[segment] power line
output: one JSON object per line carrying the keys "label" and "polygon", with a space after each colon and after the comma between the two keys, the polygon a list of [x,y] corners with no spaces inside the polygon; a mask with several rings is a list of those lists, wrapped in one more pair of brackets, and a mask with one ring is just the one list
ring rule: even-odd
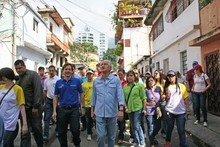
{"label": "power line", "polygon": [[77,16],[75,15],[73,15],[73,13],[65,7],[57,0],[54,0],[62,7],[72,15],[82,22],[83,23],[85,24],[95,31],[99,33],[104,34],[108,37],[110,38],[108,35],[96,29],[85,22]]}
{"label": "power line", "polygon": [[96,12],[92,11],[89,9],[85,7],[80,6],[80,5],[69,0],[67,0],[68,2],[76,6],[77,6],[82,9],[93,14],[94,15],[99,16],[108,20],[109,21],[111,21],[111,18],[107,17]]}

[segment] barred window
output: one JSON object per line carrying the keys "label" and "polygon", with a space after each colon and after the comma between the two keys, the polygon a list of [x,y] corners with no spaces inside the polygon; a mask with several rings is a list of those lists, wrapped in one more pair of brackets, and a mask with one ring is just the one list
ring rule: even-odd
{"label": "barred window", "polygon": [[181,58],[180,57],[181,63],[181,67],[183,75],[185,75],[187,71],[187,51],[186,50],[182,52],[180,52],[180,56]]}
{"label": "barred window", "polygon": [[180,14],[181,16],[181,13],[195,0],[172,0],[170,4],[170,6],[165,18],[168,23],[170,23],[174,21]]}

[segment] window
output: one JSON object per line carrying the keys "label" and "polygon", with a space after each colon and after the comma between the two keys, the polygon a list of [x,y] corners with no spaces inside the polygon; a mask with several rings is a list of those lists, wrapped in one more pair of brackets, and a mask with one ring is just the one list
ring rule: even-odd
{"label": "window", "polygon": [[37,34],[38,32],[38,21],[34,19],[33,20],[33,29]]}
{"label": "window", "polygon": [[50,23],[50,32],[53,32],[53,25],[54,24]]}
{"label": "window", "polygon": [[162,14],[160,17],[154,25],[153,29],[152,33],[153,31],[153,40],[154,40],[164,31],[163,16]]}
{"label": "window", "polygon": [[171,0],[170,6],[165,18],[167,19],[165,20],[169,23],[173,22],[191,3],[195,0],[173,0],[172,2]]}
{"label": "window", "polygon": [[182,70],[182,74],[185,75],[187,71],[187,51],[184,51],[180,53],[181,66]]}
{"label": "window", "polygon": [[169,71],[169,58],[168,58],[164,60],[163,61],[163,72],[166,73]]}
{"label": "window", "polygon": [[160,68],[160,62],[156,62],[156,69],[159,70]]}

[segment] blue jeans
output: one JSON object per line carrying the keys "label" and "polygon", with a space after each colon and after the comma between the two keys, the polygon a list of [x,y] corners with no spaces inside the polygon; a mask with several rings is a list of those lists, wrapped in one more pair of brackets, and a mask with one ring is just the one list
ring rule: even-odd
{"label": "blue jeans", "polygon": [[48,98],[46,98],[45,106],[44,113],[44,136],[48,138],[49,136],[49,125],[51,118],[53,110],[53,100]]}
{"label": "blue jeans", "polygon": [[207,117],[206,102],[206,93],[199,93],[195,92],[194,95],[195,100],[196,104],[196,114],[197,120],[201,121],[200,120],[200,109],[201,107],[203,117],[203,121],[206,122],[207,122]]}
{"label": "blue jeans", "polygon": [[166,141],[169,142],[171,141],[171,137],[174,126],[175,121],[176,119],[176,124],[179,137],[180,145],[179,143],[180,147],[188,147],[188,145],[186,143],[185,127],[185,114],[181,114],[177,115],[169,113],[169,116],[167,113],[166,117],[167,127],[166,137]]}
{"label": "blue jeans", "polygon": [[70,130],[72,134],[73,138],[73,142],[75,146],[81,145],[80,144],[81,141],[80,136],[80,125],[79,118],[80,120],[79,106],[72,106],[70,107],[60,107],[58,110],[57,122],[58,134],[58,138],[61,147],[68,147],[67,140],[67,131],[68,123],[70,123]]}
{"label": "blue jeans", "polygon": [[141,117],[142,113],[142,109],[134,112],[129,113],[128,116],[129,114],[130,123],[134,137],[134,143],[136,143],[141,145],[145,145],[145,141],[143,131],[141,125],[141,121],[142,115]]}
{"label": "blue jeans", "polygon": [[105,147],[105,138],[107,134],[108,140],[108,147],[114,147],[116,136],[116,132],[117,128],[116,130],[117,117],[108,118],[102,117],[100,117],[96,116],[96,129],[97,137],[98,147]]}
{"label": "blue jeans", "polygon": [[0,115],[0,147],[4,146],[3,145],[4,129],[4,123],[2,117]]}
{"label": "blue jeans", "polygon": [[151,134],[149,134],[149,138],[151,146],[152,144],[153,146],[155,142],[154,142],[156,134],[157,135],[161,128],[161,122],[162,118],[157,119],[157,115],[153,115],[152,118],[152,124],[153,128],[151,129],[153,129]]}
{"label": "blue jeans", "polygon": [[154,125],[153,122],[153,115],[148,115],[147,118],[148,132],[149,137],[153,132]]}

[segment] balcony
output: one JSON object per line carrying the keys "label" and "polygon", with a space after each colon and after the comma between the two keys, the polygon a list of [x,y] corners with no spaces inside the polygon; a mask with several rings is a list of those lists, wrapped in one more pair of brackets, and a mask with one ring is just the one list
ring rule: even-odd
{"label": "balcony", "polygon": [[64,43],[59,40],[56,36],[57,35],[51,34],[47,34],[47,46],[49,46],[53,48],[61,53],[66,56],[70,54],[70,50],[68,44],[69,43]]}

